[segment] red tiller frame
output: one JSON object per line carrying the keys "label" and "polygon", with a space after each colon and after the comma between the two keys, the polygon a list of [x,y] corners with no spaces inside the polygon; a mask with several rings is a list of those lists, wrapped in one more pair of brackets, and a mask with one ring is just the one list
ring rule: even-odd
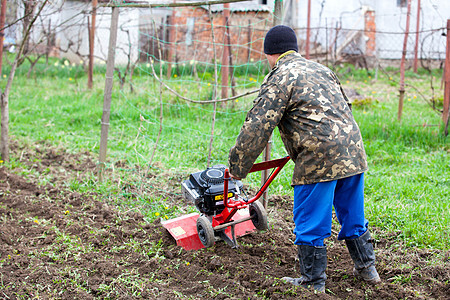
{"label": "red tiller frame", "polygon": [[250,170],[249,173],[270,169],[272,168],[276,168],[271,175],[263,185],[255,196],[247,201],[239,200],[233,200],[228,198],[228,183],[231,179],[228,168],[225,169],[224,180],[224,197],[223,201],[225,207],[230,209],[224,209],[221,214],[213,218],[213,226],[225,223],[231,220],[233,216],[238,210],[246,207],[253,202],[259,199],[277,175],[290,159],[287,155],[286,157],[254,164]]}

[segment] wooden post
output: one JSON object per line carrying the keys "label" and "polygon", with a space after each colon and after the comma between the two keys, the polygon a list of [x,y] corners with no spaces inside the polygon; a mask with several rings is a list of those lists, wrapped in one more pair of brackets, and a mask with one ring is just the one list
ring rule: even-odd
{"label": "wooden post", "polygon": [[308,59],[310,58],[310,28],[311,10],[311,0],[308,0],[307,17],[307,30],[306,35],[305,54],[305,58]]}
{"label": "wooden post", "polygon": [[405,88],[404,84],[405,70],[405,64],[407,48],[407,43],[409,32],[410,19],[411,5],[411,0],[408,0],[407,8],[407,12],[406,25],[404,39],[402,55],[400,69],[400,79],[399,96],[398,117],[398,121],[400,121],[402,116]]}
{"label": "wooden post", "polygon": [[415,73],[417,73],[418,69],[418,49],[419,39],[420,21],[420,14],[421,4],[421,0],[418,0],[417,6],[418,5],[417,9],[416,28],[416,36],[414,54],[414,63],[413,68]]}
{"label": "wooden post", "polygon": [[[217,64],[217,55],[215,39],[214,26],[213,19],[211,11],[211,5],[208,5],[208,13],[210,21],[211,27],[211,37],[213,49],[214,71],[214,75],[215,81],[214,85],[213,90],[212,100],[216,100],[217,94],[218,77]],[[211,130],[209,149],[207,163],[207,168],[211,167],[210,166],[211,159],[212,155],[212,149],[214,137],[214,131],[216,119],[217,109],[217,102],[213,102],[213,110]]]}
{"label": "wooden post", "polygon": [[[167,78],[171,78],[172,66],[172,62],[174,61],[172,57],[174,52],[172,48],[176,47],[175,30],[175,22],[176,12],[175,8],[172,8],[172,13],[170,18],[169,19],[169,28],[168,49],[168,61],[167,74]],[[176,0],[174,0],[173,3],[176,3]],[[162,62],[162,58],[160,58],[161,60]]]}
{"label": "wooden post", "polygon": [[94,57],[94,50],[95,36],[96,16],[96,12],[97,8],[98,0],[93,0],[92,3],[91,25],[89,29],[89,58],[88,79],[88,89],[92,89],[93,85],[93,79]]}
{"label": "wooden post", "polygon": [[[236,82],[234,76],[234,68],[232,51],[231,46],[231,34],[229,26],[227,26],[227,45],[229,57],[229,70],[231,85],[232,97],[236,96],[236,91],[235,86],[236,88]],[[234,101],[232,106],[234,107]]]}
{"label": "wooden post", "polygon": [[448,19],[447,22],[447,30],[446,39],[447,37],[446,46],[446,55],[444,75],[445,77],[445,87],[444,91],[443,110],[442,118],[444,122],[445,126],[445,134],[447,137],[448,133],[448,129],[450,113],[449,114],[450,100],[450,19]]}
{"label": "wooden post", "polygon": [[228,88],[229,66],[229,47],[228,43],[229,39],[227,38],[228,34],[229,11],[229,3],[225,3],[227,4],[224,4],[223,12],[224,20],[224,31],[222,63],[221,70],[221,75],[222,79],[221,86],[222,86],[221,91],[221,97],[223,98],[227,98],[228,96]]}
{"label": "wooden post", "polygon": [[112,10],[108,54],[106,70],[104,95],[103,112],[101,123],[101,137],[100,144],[99,167],[98,171],[99,181],[103,181],[103,172],[105,168],[106,156],[107,150],[108,134],[110,117],[111,99],[113,83],[114,68],[115,62],[115,52],[117,37],[118,25],[119,11],[119,7],[113,7]]}
{"label": "wooden post", "polygon": [[6,15],[6,10],[7,0],[1,0],[1,4],[0,21],[0,76],[2,73],[2,67],[3,55],[4,35],[4,31]]}
{"label": "wooden post", "polygon": [[252,47],[251,40],[251,35],[252,37],[251,30],[252,30],[251,25],[251,21],[249,18],[248,22],[247,41],[248,47],[247,58],[247,62],[249,62],[251,58],[251,45]]}
{"label": "wooden post", "polygon": [[[273,27],[282,23],[282,11],[283,5],[281,0],[275,0],[274,6],[274,10]],[[265,148],[263,152],[263,161],[267,161],[270,160],[271,156],[271,152],[272,136],[271,136],[268,143]],[[266,189],[262,196],[262,201],[264,208],[267,208],[268,202],[268,189]],[[263,170],[261,176],[261,184],[263,185],[267,180],[269,176],[269,174],[268,170]]]}
{"label": "wooden post", "polygon": [[274,13],[273,26],[279,25],[282,24],[282,11],[283,5],[282,0],[274,0]]}

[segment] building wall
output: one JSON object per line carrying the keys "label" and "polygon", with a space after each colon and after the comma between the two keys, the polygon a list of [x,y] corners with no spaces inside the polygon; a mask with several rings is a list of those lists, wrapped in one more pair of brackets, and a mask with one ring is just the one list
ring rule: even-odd
{"label": "building wall", "polygon": [[163,53],[163,58],[172,62],[184,63],[194,61],[212,63],[214,59],[214,49],[216,52],[215,56],[217,60],[221,61],[225,44],[230,45],[231,49],[233,64],[260,60],[264,58],[262,51],[263,38],[271,23],[269,20],[270,14],[266,12],[231,12],[228,25],[230,37],[229,40],[225,34],[226,30],[224,16],[222,12],[212,13],[215,50],[212,41],[211,23],[207,9],[200,7],[195,8],[176,8],[173,16],[171,11],[166,17],[166,23],[159,23],[156,34],[153,29],[147,28],[141,28],[142,31],[147,30],[149,34],[144,34],[149,45],[142,45],[141,48],[146,50],[149,55],[140,57],[159,57],[155,36],[158,36],[161,41],[160,46]]}
{"label": "building wall", "polygon": [[[379,58],[386,59],[399,59],[402,53],[403,39],[406,23],[406,15],[407,7],[397,6],[397,0],[348,0],[344,1],[338,0],[311,0],[311,17],[312,39],[324,47],[331,47],[335,38],[336,27],[340,28],[338,39],[341,43],[352,30],[363,30],[365,25],[362,11],[364,6],[374,9],[377,33],[376,38],[376,53]],[[442,30],[431,32],[431,29],[446,28],[446,20],[450,18],[450,0],[421,0],[420,32],[420,40],[422,57],[427,58],[441,59],[445,53],[445,39],[441,37]],[[307,1],[303,0],[298,3],[298,32],[300,40],[304,40],[306,35],[307,13]],[[417,0],[413,0],[411,7],[410,32],[414,33],[416,29],[417,9]],[[407,58],[413,57],[415,34],[409,34]],[[328,31],[324,29],[328,26]]]}
{"label": "building wall", "polygon": [[[91,10],[91,4],[72,1],[66,1],[64,5],[60,18],[64,25],[57,36],[59,45],[62,50],[60,56],[66,58],[76,63],[87,59],[89,54],[89,43],[88,20],[88,14],[79,14]],[[115,62],[118,64],[126,64],[130,59],[132,63],[137,60],[138,52],[136,45],[138,44],[138,31],[139,13],[137,9],[120,9]],[[112,8],[98,8],[96,19],[96,37],[94,43],[94,56],[96,63],[105,63],[108,53]]]}
{"label": "building wall", "polygon": [[[177,8],[140,9],[134,8],[120,8],[118,33],[115,60],[118,65],[144,60],[154,57],[159,58],[157,45],[160,40],[163,59],[175,62],[189,62],[193,60],[204,62],[213,62],[214,48],[212,44],[211,26],[207,9],[200,7],[195,8],[179,7]],[[55,35],[55,45],[57,49],[53,54],[69,60],[74,63],[86,63],[89,55],[89,44],[88,17],[90,20],[91,3],[75,1],[57,2],[61,6],[51,14],[48,10],[42,19],[42,27],[37,26],[33,32],[34,42],[38,43],[42,34],[42,29],[50,23]],[[263,59],[262,48],[263,36],[270,26],[270,12],[249,12],[230,12],[229,22],[230,28],[230,41],[225,41],[225,20],[221,12],[213,12],[213,20],[216,45],[216,59],[221,60],[223,52],[223,44],[231,44],[233,63],[244,63],[250,60],[257,61]],[[101,64],[106,62],[108,51],[112,8],[97,8],[96,33],[94,55],[96,63]],[[172,11],[176,12],[172,21]],[[173,28],[172,37],[169,36]]]}

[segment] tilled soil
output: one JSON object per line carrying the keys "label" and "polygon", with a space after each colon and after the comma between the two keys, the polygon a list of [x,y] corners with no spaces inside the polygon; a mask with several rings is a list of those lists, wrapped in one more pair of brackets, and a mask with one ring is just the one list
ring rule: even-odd
{"label": "tilled soil", "polygon": [[[268,210],[270,228],[267,232],[254,233],[237,239],[241,247],[234,250],[221,241],[210,248],[197,251],[186,251],[176,246],[175,242],[159,223],[146,223],[142,215],[134,210],[123,213],[94,193],[71,192],[65,183],[95,169],[95,164],[88,153],[72,154],[40,144],[31,149],[15,147],[14,152],[18,159],[36,172],[21,176],[21,169],[0,168],[0,298],[75,299],[109,298],[118,299],[287,299],[308,298],[331,299],[450,299],[450,259],[447,251],[406,248],[398,238],[399,232],[388,233],[372,228],[376,240],[377,267],[383,282],[377,285],[369,285],[356,279],[352,274],[353,265],[344,244],[336,239],[336,227],[332,237],[327,240],[328,258],[326,293],[319,294],[281,282],[280,277],[298,275],[298,266],[292,232],[293,224],[291,219],[292,201],[289,197],[272,196]],[[44,185],[37,185],[43,172],[54,173],[54,180]],[[167,205],[186,205],[180,196]]]}

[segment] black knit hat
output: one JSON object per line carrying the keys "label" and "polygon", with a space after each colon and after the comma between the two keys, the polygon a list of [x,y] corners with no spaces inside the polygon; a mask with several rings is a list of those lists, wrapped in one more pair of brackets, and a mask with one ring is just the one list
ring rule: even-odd
{"label": "black knit hat", "polygon": [[298,52],[298,48],[297,39],[296,35],[293,29],[287,26],[282,25],[278,25],[271,28],[267,33],[264,40],[264,54],[281,54],[287,51],[292,50]]}

